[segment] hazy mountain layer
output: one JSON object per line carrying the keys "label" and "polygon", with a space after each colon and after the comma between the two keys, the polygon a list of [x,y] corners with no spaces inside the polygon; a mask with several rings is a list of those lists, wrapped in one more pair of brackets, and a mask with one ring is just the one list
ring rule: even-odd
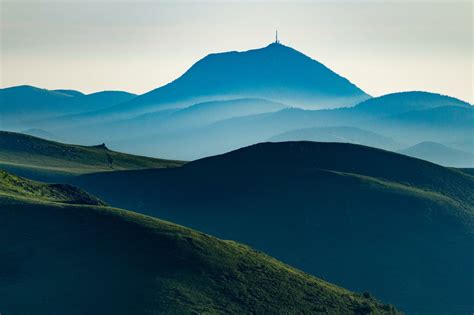
{"label": "hazy mountain layer", "polygon": [[273,142],[296,141],[334,142],[360,144],[377,148],[394,149],[401,146],[391,139],[378,134],[354,127],[314,127],[312,128],[305,128],[288,131],[270,138],[269,141]]}
{"label": "hazy mountain layer", "polygon": [[[245,98],[225,101],[214,101],[195,104],[185,108],[175,109],[161,110],[127,118],[109,121],[100,121],[90,122],[86,125],[80,125],[82,132],[78,134],[76,131],[78,127],[76,124],[81,124],[81,115],[75,116],[65,117],[46,122],[53,129],[55,134],[61,134],[78,142],[88,143],[93,142],[99,137],[105,141],[114,141],[118,138],[127,139],[141,137],[145,134],[152,135],[157,138],[166,138],[167,134],[191,132],[196,129],[226,119],[277,111],[289,106],[283,104],[260,99]],[[154,147],[154,141],[150,141],[150,147]]]}
{"label": "hazy mountain layer", "polygon": [[435,163],[448,166],[461,167],[474,167],[474,154],[473,154],[455,149],[449,147],[435,142],[423,142],[410,147],[399,151],[399,153],[415,157],[422,159],[431,161]]}
{"label": "hazy mountain layer", "polygon": [[120,91],[104,91],[85,95],[81,92],[70,90],[50,90],[24,85],[0,89],[0,128],[30,128],[35,127],[34,121],[44,119],[60,115],[77,113],[105,108],[129,100],[136,95]]}

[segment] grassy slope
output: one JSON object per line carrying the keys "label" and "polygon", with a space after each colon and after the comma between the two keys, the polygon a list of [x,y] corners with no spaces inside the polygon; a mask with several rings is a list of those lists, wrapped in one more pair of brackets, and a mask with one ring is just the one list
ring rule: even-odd
{"label": "grassy slope", "polygon": [[47,184],[24,179],[20,177],[10,174],[4,171],[0,170],[0,198],[16,199],[40,199],[44,201],[50,201],[71,204],[104,205],[104,203],[95,197],[73,186],[65,184]]}
{"label": "grassy slope", "polygon": [[184,163],[176,161],[157,159],[121,153],[109,150],[102,146],[91,147],[58,143],[31,136],[18,133],[0,131],[0,167],[24,176],[36,179],[45,180],[52,180],[73,175],[104,171],[134,169],[173,167],[179,166]]}
{"label": "grassy slope", "polygon": [[459,171],[468,175],[474,176],[474,168],[455,168],[453,169]]}
{"label": "grassy slope", "polygon": [[152,314],[225,313],[242,314],[247,313],[370,314],[395,314],[393,307],[382,305],[370,297],[352,293],[290,267],[266,255],[234,242],[221,240],[187,228],[128,211],[100,206],[67,204],[64,195],[74,196],[69,189],[34,182],[3,173],[0,177],[0,285],[0,305],[7,314],[26,313],[111,314]]}
{"label": "grassy slope", "polygon": [[356,291],[369,291],[385,301],[395,304],[410,313],[427,314],[463,314],[474,306],[471,293],[474,289],[473,275],[474,257],[465,253],[474,247],[474,179],[470,176],[424,161],[381,150],[355,145],[331,143],[289,142],[259,144],[222,155],[192,162],[180,168],[163,170],[129,171],[87,175],[80,178],[76,183],[116,206],[121,206],[174,221],[223,238],[236,240],[250,245],[315,275]]}

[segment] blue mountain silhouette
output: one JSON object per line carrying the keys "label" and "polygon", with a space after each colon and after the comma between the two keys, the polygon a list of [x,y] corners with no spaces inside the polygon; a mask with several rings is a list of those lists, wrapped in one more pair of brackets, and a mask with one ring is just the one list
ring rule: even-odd
{"label": "blue mountain silhouette", "polygon": [[118,105],[113,109],[125,111],[132,110],[158,109],[189,106],[193,102],[243,98],[262,98],[295,106],[311,108],[323,108],[353,105],[371,97],[346,79],[337,74],[317,61],[292,48],[276,43],[272,43],[266,47],[242,52],[233,51],[229,52],[210,54],[197,62],[179,78],[166,85],[151,91],[123,104]]}

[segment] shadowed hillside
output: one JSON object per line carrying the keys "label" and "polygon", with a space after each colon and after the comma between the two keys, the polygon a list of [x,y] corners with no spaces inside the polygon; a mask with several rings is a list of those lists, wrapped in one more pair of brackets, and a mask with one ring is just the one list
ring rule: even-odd
{"label": "shadowed hillside", "polygon": [[367,294],[355,294],[292,268],[266,255],[234,242],[221,240],[180,226],[124,210],[86,205],[70,205],[64,197],[81,195],[80,191],[69,186],[56,186],[37,183],[0,172],[0,278],[0,305],[6,314],[40,313],[45,314],[162,314],[227,313],[238,314],[263,313],[388,314],[397,313],[392,306],[380,304]]}
{"label": "shadowed hillside", "polygon": [[92,146],[88,147],[84,146],[66,144],[45,140],[24,134],[0,131],[0,169],[9,170],[20,175],[35,179],[47,181],[56,181],[60,179],[80,174],[102,171],[170,167],[182,166],[183,162],[150,158],[121,153],[109,150],[105,145]]}
{"label": "shadowed hillside", "polygon": [[239,240],[315,275],[357,291],[369,290],[386,302],[393,303],[408,313],[427,314],[464,314],[474,308],[472,296],[474,282],[465,274],[474,274],[474,256],[467,254],[474,245],[474,181],[472,177],[428,162],[381,150],[356,145],[332,143],[286,142],[258,144],[222,155],[199,160],[175,169],[116,172],[81,176],[75,183],[99,196],[111,204],[125,207],[178,222],[223,238]]}

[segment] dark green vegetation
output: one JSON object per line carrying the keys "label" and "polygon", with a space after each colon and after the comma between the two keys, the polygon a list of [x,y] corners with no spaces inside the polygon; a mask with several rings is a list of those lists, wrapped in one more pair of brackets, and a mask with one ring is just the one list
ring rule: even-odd
{"label": "dark green vegetation", "polygon": [[65,184],[47,184],[29,180],[10,174],[4,171],[0,170],[0,199],[15,199],[38,200],[64,203],[69,204],[106,205],[104,203],[95,197],[73,186]]}
{"label": "dark green vegetation", "polygon": [[461,168],[457,169],[457,170],[462,172],[466,174],[474,176],[474,168]]}
{"label": "dark green vegetation", "polygon": [[384,301],[396,305],[409,314],[466,314],[474,309],[473,293],[474,289],[474,177],[418,159],[380,150],[356,145],[336,143],[284,142],[259,144],[222,155],[203,159],[172,169],[113,172],[80,176],[75,183],[115,206],[122,206],[189,226],[225,239],[233,239],[253,246],[305,271],[352,290],[371,292]]}
{"label": "dark green vegetation", "polygon": [[[15,314],[224,314],[300,313],[315,314],[396,314],[394,307],[381,304],[366,294],[355,294],[292,268],[266,255],[234,242],[221,240],[187,228],[128,211],[106,207],[97,199],[71,186],[40,184],[2,172],[0,176],[0,305],[3,314]],[[70,205],[72,201],[83,205]]]}
{"label": "dark green vegetation", "polygon": [[149,158],[116,152],[108,149],[105,145],[93,146],[83,146],[66,144],[45,140],[24,134],[0,131],[0,169],[9,170],[17,174],[31,178],[46,181],[56,181],[76,175],[81,174],[104,171],[153,168],[170,167],[181,166],[183,162]]}

